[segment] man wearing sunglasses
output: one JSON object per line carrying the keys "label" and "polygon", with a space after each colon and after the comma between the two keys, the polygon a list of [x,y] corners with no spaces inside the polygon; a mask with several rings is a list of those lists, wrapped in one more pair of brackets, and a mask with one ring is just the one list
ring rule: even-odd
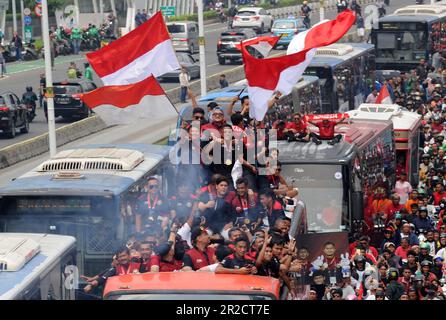
{"label": "man wearing sunglasses", "polygon": [[286,123],[285,129],[283,130],[283,134],[286,136],[288,141],[293,141],[308,142],[310,137],[306,122],[302,120],[302,115],[299,113],[294,113],[292,119],[292,121]]}
{"label": "man wearing sunglasses", "polygon": [[148,182],[146,187],[147,193],[143,193],[139,198],[139,204],[136,216],[136,228],[137,232],[148,230],[161,221],[165,222],[165,221],[169,216],[170,211],[169,208],[169,203],[167,199],[161,194],[160,184],[159,180],[155,177],[149,177]]}
{"label": "man wearing sunglasses", "polygon": [[218,106],[214,108],[210,117],[210,123],[206,124],[201,127],[203,135],[203,139],[206,140],[213,139],[217,137],[219,135],[218,139],[223,137],[223,132],[225,125],[227,125],[224,114],[223,110],[219,107]]}

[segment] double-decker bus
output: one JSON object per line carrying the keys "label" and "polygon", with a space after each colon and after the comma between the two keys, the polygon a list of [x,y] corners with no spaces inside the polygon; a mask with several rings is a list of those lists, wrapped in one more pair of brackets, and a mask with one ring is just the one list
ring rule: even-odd
{"label": "double-decker bus", "polygon": [[357,119],[381,120],[386,121],[390,120],[393,122],[396,151],[397,173],[405,172],[408,174],[409,182],[413,185],[418,185],[419,151],[420,128],[422,124],[421,115],[405,110],[400,105],[374,104],[362,104],[357,110],[353,110],[348,112],[350,118]]}
{"label": "double-decker bus", "polygon": [[375,58],[373,45],[364,43],[344,43],[340,44],[336,43],[325,47],[318,48],[315,57],[306,69],[304,74],[318,77],[320,82],[322,101],[322,113],[328,114],[329,113],[344,112],[356,108],[363,102],[370,91],[370,87],[374,84]]}
{"label": "double-decker bus", "polygon": [[158,145],[128,144],[116,145],[90,145],[61,151],[54,157],[44,162],[34,169],[14,180],[0,190],[0,232],[14,232],[45,233],[74,236],[77,241],[77,265],[81,274],[95,275],[110,265],[110,260],[116,248],[127,240],[128,235],[135,232],[134,219],[130,218],[129,206],[144,192],[148,177],[153,176],[158,177],[163,190],[167,190],[173,168],[169,160],[170,147]]}
{"label": "double-decker bus", "polygon": [[435,5],[414,5],[398,9],[391,15],[379,19],[378,25],[378,29],[372,29],[371,38],[373,43],[376,47],[376,68],[379,70],[394,70],[407,71],[416,68],[422,58],[428,61],[432,58],[432,54],[446,48],[446,5]]}
{"label": "double-decker bus", "polygon": [[[395,181],[395,145],[392,121],[385,121],[350,119],[347,123],[339,124],[336,128],[336,133],[342,133],[343,139],[338,143],[330,145],[325,142],[320,145],[313,143],[292,142],[278,141],[279,159],[282,164],[282,174],[289,185],[297,185],[299,189],[299,197],[305,200],[306,207],[307,233],[348,232],[354,232],[360,228],[364,215],[364,207],[366,196],[379,186],[389,188]],[[323,218],[326,212],[338,212],[336,216],[329,219]],[[334,115],[315,115],[313,119],[321,119],[325,117],[338,117]]]}
{"label": "double-decker bus", "polygon": [[70,236],[44,234],[12,233],[0,233],[0,300],[74,300],[77,279],[76,264],[76,240]]}

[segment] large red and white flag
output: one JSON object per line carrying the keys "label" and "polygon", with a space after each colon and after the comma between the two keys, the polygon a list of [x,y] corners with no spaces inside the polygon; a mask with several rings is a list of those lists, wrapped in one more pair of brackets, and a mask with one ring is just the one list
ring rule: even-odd
{"label": "large red and white flag", "polygon": [[242,43],[242,51],[246,78],[248,82],[248,91],[250,99],[250,117],[254,118],[260,121],[263,119],[267,111],[268,101],[275,91],[279,91],[284,95],[289,94],[294,86],[298,81],[316,53],[316,48],[331,44],[339,40],[348,31],[355,21],[355,15],[351,10],[346,10],[339,14],[335,20],[324,21],[314,26],[310,29],[304,32],[297,34],[292,40],[288,48],[287,55],[279,57],[263,59],[258,59],[251,56],[246,49],[245,42]]}
{"label": "large red and white flag", "polygon": [[153,76],[150,76],[136,84],[104,86],[88,93],[79,95],[80,99],[102,118],[106,124],[110,125],[115,124],[131,124],[135,122],[135,118],[150,119],[158,119],[172,117],[177,115],[176,111],[172,108],[165,108],[171,104],[162,88]]}
{"label": "large red and white flag", "polygon": [[150,75],[157,77],[173,70],[179,69],[180,67],[173,48],[171,39],[163,19],[161,12],[156,12],[149,20],[121,38],[111,43],[98,51],[87,54],[87,58],[93,68],[105,85],[122,85],[134,83],[144,80]]}
{"label": "large red and white flag", "polygon": [[375,103],[378,104],[392,104],[392,100],[391,98],[386,84],[383,84],[381,88]]}

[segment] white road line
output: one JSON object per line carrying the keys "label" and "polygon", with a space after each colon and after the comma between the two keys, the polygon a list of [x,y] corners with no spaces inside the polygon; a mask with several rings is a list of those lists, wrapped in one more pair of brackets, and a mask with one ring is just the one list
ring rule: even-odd
{"label": "white road line", "polygon": [[205,67],[210,67],[214,66],[219,65],[219,63],[215,63],[213,64],[208,65]]}

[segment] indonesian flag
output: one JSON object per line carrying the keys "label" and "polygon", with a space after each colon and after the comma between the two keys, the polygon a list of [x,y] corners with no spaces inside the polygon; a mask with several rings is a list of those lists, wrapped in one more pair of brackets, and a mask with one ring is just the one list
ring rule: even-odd
{"label": "indonesian flag", "polygon": [[118,124],[134,124],[136,119],[156,119],[157,121],[161,118],[166,118],[176,116],[176,111],[172,108],[165,108],[171,104],[164,91],[152,75],[147,78],[134,84],[105,86],[79,96],[85,104],[103,119],[105,123],[109,125]]}
{"label": "indonesian flag", "polygon": [[284,96],[291,92],[292,88],[298,81],[306,68],[310,63],[316,52],[315,48],[328,45],[337,41],[348,31],[355,21],[355,14],[350,10],[346,10],[339,14],[335,20],[324,21],[314,26],[308,30],[297,34],[292,40],[288,48],[287,55],[279,57],[263,59],[258,59],[251,56],[246,49],[245,42],[242,42],[242,52],[245,69],[245,73],[248,84],[248,90],[250,101],[250,117],[259,121],[263,120],[268,108],[268,101],[275,91],[280,91]]}
{"label": "indonesian flag", "polygon": [[389,92],[387,88],[387,85],[383,84],[381,88],[375,103],[378,104],[392,104],[392,100],[390,96]]}
{"label": "indonesian flag", "polygon": [[[252,47],[262,54],[263,57],[267,57],[270,52],[274,47],[279,40],[280,40],[281,36],[263,36],[261,37],[257,37],[243,41],[243,46],[247,47],[248,46]],[[242,41],[241,43],[234,45],[237,49],[241,50],[242,45]]]}
{"label": "indonesian flag", "polygon": [[136,83],[145,79],[150,75],[157,77],[169,72],[180,68],[180,67],[173,48],[171,39],[163,19],[161,12],[158,12],[140,26],[121,38],[111,43],[98,51],[87,54],[87,58],[93,68],[105,85],[123,85]]}

